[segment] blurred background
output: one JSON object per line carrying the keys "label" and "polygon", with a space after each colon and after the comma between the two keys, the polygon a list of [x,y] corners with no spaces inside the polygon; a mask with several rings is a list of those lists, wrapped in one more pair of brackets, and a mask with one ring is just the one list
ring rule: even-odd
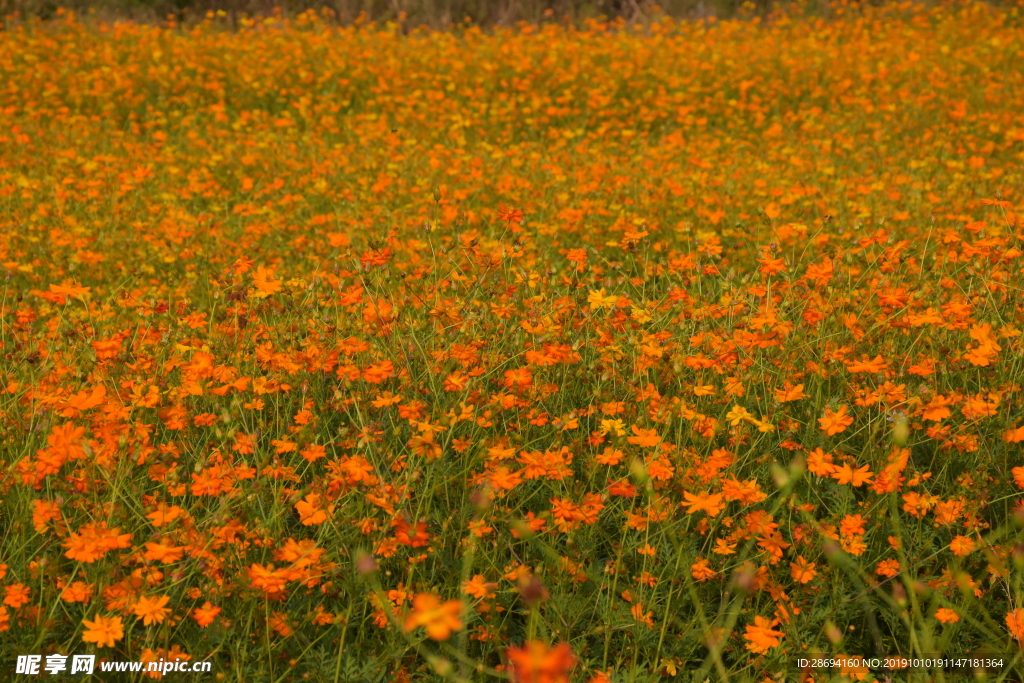
{"label": "blurred background", "polygon": [[[147,22],[172,20],[179,23],[201,20],[210,12],[219,12],[223,21],[232,22],[244,17],[277,15],[292,16],[308,10],[314,10],[342,24],[362,22],[399,22],[406,31],[425,26],[436,29],[445,29],[463,26],[508,26],[522,22],[537,23],[553,22],[579,24],[588,20],[621,20],[641,24],[666,16],[683,19],[732,18],[738,16],[763,17],[780,4],[778,0],[599,0],[0,0],[0,14],[8,23],[29,17],[52,19],[62,7],[83,16],[90,15],[102,20],[127,19]],[[826,16],[831,12],[829,0],[780,0],[789,8]],[[865,0],[864,4],[883,4],[883,0]],[[930,5],[936,2],[925,1],[912,3]]]}

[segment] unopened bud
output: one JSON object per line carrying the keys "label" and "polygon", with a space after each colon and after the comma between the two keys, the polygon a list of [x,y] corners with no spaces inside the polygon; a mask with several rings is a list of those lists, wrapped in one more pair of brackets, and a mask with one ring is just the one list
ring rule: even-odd
{"label": "unopened bud", "polygon": [[754,588],[754,584],[755,574],[749,566],[745,565],[738,569],[735,576],[735,584],[738,590],[744,593],[749,594],[753,592]]}
{"label": "unopened bud", "polygon": [[529,540],[534,536],[534,532],[528,523],[523,520],[516,520],[512,522],[511,526],[514,532],[514,536]]}
{"label": "unopened bud", "polygon": [[785,487],[791,480],[789,473],[777,463],[772,463],[772,475],[777,487],[781,489]]}
{"label": "unopened bud", "polygon": [[355,563],[357,571],[362,575],[367,575],[374,572],[378,569],[377,564],[373,556],[362,551],[356,558]]}
{"label": "unopened bud", "polygon": [[833,645],[837,644],[842,640],[843,636],[842,632],[835,624],[830,621],[826,621],[825,632],[826,636]]}
{"label": "unopened bud", "polygon": [[442,657],[432,656],[429,661],[436,673],[442,677],[446,677],[450,675],[454,668],[450,660]]}
{"label": "unopened bud", "polygon": [[646,484],[649,478],[647,468],[643,461],[638,458],[634,458],[630,463],[630,473],[637,482],[639,484]]}
{"label": "unopened bud", "polygon": [[494,496],[493,491],[487,486],[474,490],[470,495],[470,501],[478,511],[483,511],[489,508]]}
{"label": "unopened bud", "polygon": [[530,575],[531,576],[521,578],[519,582],[519,592],[521,597],[526,604],[530,606],[546,601],[549,597],[549,593],[543,585],[541,581],[536,576]]}
{"label": "unopened bud", "polygon": [[1014,563],[1017,568],[1024,568],[1024,542],[1015,546],[1012,552],[1012,558]]}
{"label": "unopened bud", "polygon": [[894,583],[892,591],[894,599],[901,607],[905,607],[907,604],[907,594],[905,589],[902,584]]}
{"label": "unopened bud", "polygon": [[910,434],[910,429],[908,421],[906,417],[901,415],[894,423],[892,434],[894,442],[901,447],[907,444]]}
{"label": "unopened bud", "polygon": [[797,454],[791,462],[789,468],[791,477],[797,479],[801,478],[806,471],[806,460],[803,455]]}

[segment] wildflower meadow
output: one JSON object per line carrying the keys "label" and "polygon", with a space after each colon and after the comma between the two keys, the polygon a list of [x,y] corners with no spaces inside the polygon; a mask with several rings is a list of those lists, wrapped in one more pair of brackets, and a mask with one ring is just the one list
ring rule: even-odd
{"label": "wildflower meadow", "polygon": [[[510,681],[517,683],[1024,681],[1024,4],[904,3],[785,9],[725,20],[560,20],[433,31],[396,21],[341,24],[324,12],[142,24],[62,11],[48,20],[7,17],[0,45],[0,679],[374,683]],[[208,672],[107,670],[112,661],[209,663]],[[45,670],[79,654],[95,657],[93,674]]]}

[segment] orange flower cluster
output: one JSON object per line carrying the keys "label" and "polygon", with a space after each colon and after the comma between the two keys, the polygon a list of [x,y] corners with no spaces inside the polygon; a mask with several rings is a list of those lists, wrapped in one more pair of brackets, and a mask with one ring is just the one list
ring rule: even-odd
{"label": "orange flower cluster", "polygon": [[215,14],[183,26],[12,18],[0,33],[0,462],[0,650],[62,654],[85,645],[125,659],[215,656],[214,669],[258,680],[419,678],[488,675],[534,682],[645,680],[684,671],[703,678],[799,677],[792,664],[806,653],[901,652],[941,640],[1009,652],[1024,635],[1019,520],[1024,513],[1024,298],[1024,239],[1019,7],[972,4],[861,6],[837,3],[826,20],[791,10],[762,21],[585,21],[432,33],[397,24],[338,27],[314,13],[225,23]]}

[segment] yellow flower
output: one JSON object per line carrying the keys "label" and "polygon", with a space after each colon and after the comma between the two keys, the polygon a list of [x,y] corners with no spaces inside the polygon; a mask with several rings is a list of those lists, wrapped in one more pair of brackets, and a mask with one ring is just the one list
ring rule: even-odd
{"label": "yellow flower", "polygon": [[604,287],[598,290],[590,290],[588,300],[591,310],[607,309],[614,308],[620,298],[616,295],[606,295]]}
{"label": "yellow flower", "polygon": [[610,434],[614,436],[621,436],[625,434],[625,428],[623,420],[613,419],[600,420],[601,433],[605,435]]}
{"label": "yellow flower", "polygon": [[726,414],[726,419],[731,426],[737,426],[744,421],[754,421],[753,415],[741,406],[736,405]]}
{"label": "yellow flower", "polygon": [[631,317],[636,323],[643,324],[652,321],[653,317],[646,311],[639,308],[633,307],[631,310]]}

